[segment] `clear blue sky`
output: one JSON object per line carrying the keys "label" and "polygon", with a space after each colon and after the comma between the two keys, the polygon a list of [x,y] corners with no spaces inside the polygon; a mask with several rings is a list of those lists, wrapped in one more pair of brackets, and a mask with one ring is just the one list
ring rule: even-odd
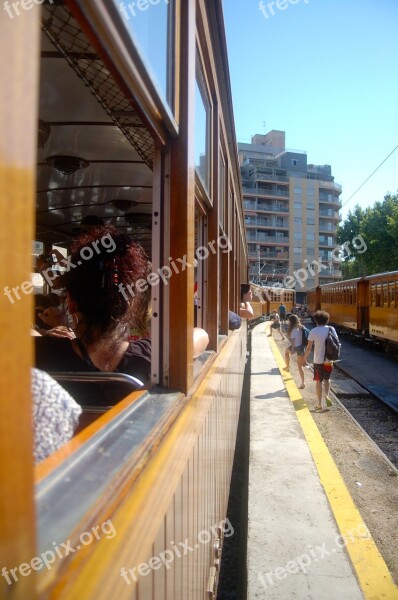
{"label": "clear blue sky", "polygon": [[[223,0],[237,141],[249,142],[253,134],[276,129],[286,131],[286,148],[306,150],[309,163],[331,164],[334,177],[343,187],[343,204],[398,144],[398,0],[295,0],[295,5],[286,0],[287,9],[279,10],[273,2],[274,16],[264,0],[266,18],[260,10],[258,0]],[[389,191],[396,193],[398,189],[398,149],[342,210],[343,219],[356,203],[364,207],[372,205]]]}

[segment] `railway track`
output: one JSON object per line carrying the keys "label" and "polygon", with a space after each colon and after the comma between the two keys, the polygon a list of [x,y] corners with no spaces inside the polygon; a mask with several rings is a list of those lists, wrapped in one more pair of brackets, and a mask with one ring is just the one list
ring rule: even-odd
{"label": "railway track", "polygon": [[331,383],[331,388],[335,399],[343,409],[357,424],[368,437],[378,448],[393,468],[398,474],[398,410],[385,403],[384,399],[379,397],[350,376],[338,364],[335,369]]}
{"label": "railway track", "polygon": [[[398,410],[397,397],[392,392],[390,382],[395,381],[397,373],[395,362],[376,350],[359,346],[339,333],[342,344],[342,361],[336,361],[331,383],[332,396],[339,405],[361,429],[374,444],[398,475]],[[302,323],[311,330],[314,325],[307,320]],[[377,377],[370,377],[371,371],[376,371]]]}

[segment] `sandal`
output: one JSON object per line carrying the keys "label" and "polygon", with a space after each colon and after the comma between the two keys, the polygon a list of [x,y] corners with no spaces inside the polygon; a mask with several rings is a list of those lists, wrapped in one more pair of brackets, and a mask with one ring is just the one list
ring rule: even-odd
{"label": "sandal", "polygon": [[298,386],[298,389],[304,389],[305,388],[305,384],[300,384],[302,385]]}
{"label": "sandal", "polygon": [[315,412],[320,412],[324,409],[320,406],[315,406],[314,411]]}

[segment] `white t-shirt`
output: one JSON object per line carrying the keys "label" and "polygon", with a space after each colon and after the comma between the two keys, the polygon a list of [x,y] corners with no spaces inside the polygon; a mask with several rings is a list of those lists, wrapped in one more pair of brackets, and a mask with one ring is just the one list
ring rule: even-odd
{"label": "white t-shirt", "polygon": [[309,341],[313,341],[314,345],[314,364],[323,364],[325,359],[325,342],[329,332],[329,327],[334,335],[338,338],[336,331],[332,326],[326,325],[314,327],[310,332],[308,338]]}
{"label": "white t-shirt", "polygon": [[295,327],[292,331],[290,335],[290,337],[293,347],[301,346],[302,342],[302,328],[300,327]]}

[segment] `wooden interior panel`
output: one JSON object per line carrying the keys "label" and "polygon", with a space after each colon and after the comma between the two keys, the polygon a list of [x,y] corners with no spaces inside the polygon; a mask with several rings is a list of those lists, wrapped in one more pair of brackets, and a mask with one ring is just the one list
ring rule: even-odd
{"label": "wooden interior panel", "polygon": [[[0,21],[0,150],[0,250],[1,254],[0,287],[0,344],[2,360],[2,370],[0,380],[0,476],[3,491],[0,502],[0,547],[1,565],[9,569],[30,561],[35,555],[35,537],[33,487],[33,449],[30,369],[33,363],[33,348],[30,335],[33,310],[31,279],[31,247],[34,229],[33,225],[37,140],[36,118],[37,112],[37,90],[39,59],[39,6],[30,11],[25,10],[11,18],[3,9]],[[34,572],[26,577],[15,571],[15,577],[0,578],[0,597],[16,599],[36,598]]]}

